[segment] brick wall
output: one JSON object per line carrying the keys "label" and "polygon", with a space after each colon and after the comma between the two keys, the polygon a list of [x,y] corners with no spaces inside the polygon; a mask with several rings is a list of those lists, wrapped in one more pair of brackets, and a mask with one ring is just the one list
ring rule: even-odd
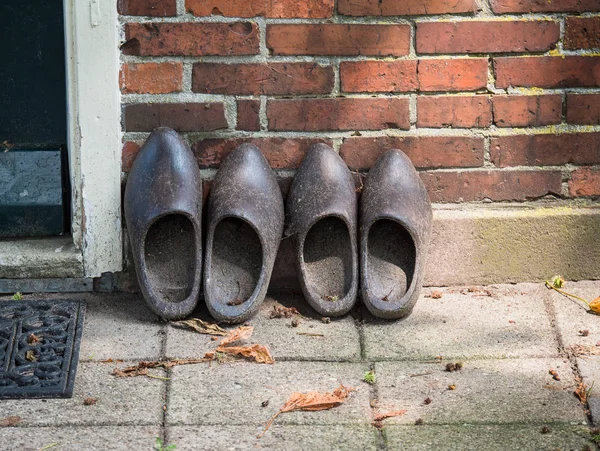
{"label": "brick wall", "polygon": [[321,141],[332,145],[354,171],[367,171],[380,153],[392,147],[404,150],[418,168],[434,202],[516,201],[600,196],[600,0],[118,0],[123,30],[121,87],[123,94],[123,170],[127,172],[140,144],[155,126],[170,126],[180,131],[190,143],[205,178],[210,180],[223,157],[241,142],[256,142],[281,178],[290,178],[310,144]]}

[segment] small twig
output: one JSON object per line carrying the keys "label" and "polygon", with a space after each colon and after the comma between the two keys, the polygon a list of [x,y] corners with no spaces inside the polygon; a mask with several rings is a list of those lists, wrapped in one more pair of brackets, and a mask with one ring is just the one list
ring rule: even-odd
{"label": "small twig", "polygon": [[547,287],[551,288],[559,293],[569,297],[571,297],[585,303],[589,308],[589,302],[584,299],[580,297],[554,287],[549,281],[546,281],[545,283]]}
{"label": "small twig", "polygon": [[39,449],[41,450],[38,451],[44,451],[48,449],[59,445],[58,441],[53,443],[49,444]]}
{"label": "small twig", "polygon": [[298,335],[312,336],[317,337],[324,337],[324,335],[319,333],[315,333],[301,332],[297,332]]}
{"label": "small twig", "polygon": [[417,377],[422,376],[434,374],[431,372],[426,372],[424,373],[412,374],[408,377]]}
{"label": "small twig", "polygon": [[389,301],[389,297],[393,291],[395,289],[393,288],[392,288],[389,293],[382,298],[383,301]]}
{"label": "small twig", "polygon": [[158,376],[150,374],[146,374],[147,377],[155,379],[166,380],[170,380],[170,379],[166,377]]}

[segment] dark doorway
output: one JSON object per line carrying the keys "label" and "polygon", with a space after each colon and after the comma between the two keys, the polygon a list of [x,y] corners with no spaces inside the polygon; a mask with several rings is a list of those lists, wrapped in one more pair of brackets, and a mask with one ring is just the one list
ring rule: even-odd
{"label": "dark doorway", "polygon": [[33,236],[62,234],[68,225],[68,180],[65,176],[67,166],[66,151],[66,121],[67,117],[63,9],[63,0],[0,0],[1,55],[0,74],[0,179],[0,237]]}

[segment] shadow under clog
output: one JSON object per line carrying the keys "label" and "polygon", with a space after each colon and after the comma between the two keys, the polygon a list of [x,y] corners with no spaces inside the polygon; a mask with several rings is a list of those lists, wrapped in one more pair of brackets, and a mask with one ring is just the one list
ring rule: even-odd
{"label": "shadow under clog", "polygon": [[201,220],[201,179],[196,160],[189,148],[174,130],[167,128],[158,128],[152,132],[138,153],[128,176],[124,199],[125,218],[137,275],[141,290],[147,303],[158,315],[167,320],[183,318],[191,313],[197,304],[201,281],[202,259]]}
{"label": "shadow under clog", "polygon": [[339,316],[348,312],[355,303],[358,286],[358,262],[356,236],[357,208],[355,188],[351,173],[341,158],[326,144],[315,144],[307,153],[293,181],[287,201],[288,228],[285,234],[293,239],[299,280],[305,299],[320,314],[326,316]]}
{"label": "shadow under clog", "polygon": [[233,323],[242,322],[254,315],[265,297],[283,230],[284,214],[283,200],[276,178],[264,156],[256,146],[244,143],[236,149],[223,161],[213,182],[209,198],[204,281],[205,302],[212,316],[219,321]]}
{"label": "shadow under clog", "polygon": [[417,172],[409,159],[403,152],[393,149],[383,154],[372,167],[365,181],[360,204],[361,276],[362,300],[372,314],[379,318],[396,319],[410,314],[418,298],[423,280],[426,255],[431,232],[432,216],[431,206],[427,192]]}

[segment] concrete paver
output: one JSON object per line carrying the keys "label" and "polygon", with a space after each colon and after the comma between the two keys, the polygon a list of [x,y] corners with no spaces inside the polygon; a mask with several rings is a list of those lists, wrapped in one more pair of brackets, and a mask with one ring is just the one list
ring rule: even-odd
{"label": "concrete paver", "polygon": [[[544,303],[544,288],[537,284],[519,284],[477,288],[471,293],[467,288],[424,289],[412,314],[407,318],[396,322],[368,321],[364,327],[366,355],[368,359],[381,360],[430,360],[440,355],[446,358],[492,358],[556,356],[558,351]],[[443,296],[437,300],[428,296],[436,290]]]}
{"label": "concrete paver", "polygon": [[600,390],[596,389],[600,387],[600,355],[596,356],[580,356],[577,360],[579,369],[583,379],[583,381],[589,389],[591,389],[590,397],[588,398],[588,402],[593,420],[596,426],[600,426]]}
{"label": "concrete paver", "polygon": [[[385,362],[376,364],[378,387],[378,400],[381,410],[407,409],[407,414],[386,420],[390,424],[413,424],[420,417],[427,423],[445,424],[450,423],[509,423],[561,421],[585,424],[586,420],[582,407],[574,395],[574,378],[568,360],[558,359],[509,359],[505,360],[485,360],[464,362],[463,370],[452,372],[445,371],[444,363]],[[561,381],[555,381],[549,373],[550,368],[556,370],[560,376]],[[455,385],[456,389],[450,390],[449,385]]]}

